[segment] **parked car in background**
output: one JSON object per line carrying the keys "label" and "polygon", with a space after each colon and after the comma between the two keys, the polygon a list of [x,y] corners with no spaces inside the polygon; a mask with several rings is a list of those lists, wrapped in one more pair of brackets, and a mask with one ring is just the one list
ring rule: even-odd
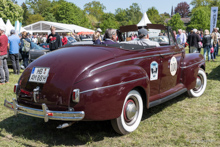
{"label": "parked car in background", "polygon": [[49,51],[49,49],[45,48],[43,48],[40,46],[32,42],[31,43],[31,49],[29,53],[29,61],[31,62],[43,55],[47,54]]}
{"label": "parked car in background", "polygon": [[[138,127],[142,118],[143,112],[150,108],[172,99],[186,92],[192,97],[198,97],[202,95],[206,89],[207,79],[205,71],[205,61],[202,55],[198,53],[185,54],[185,49],[176,43],[171,28],[162,25],[148,24],[147,29],[160,29],[166,31],[168,35],[169,43],[167,44],[162,43],[160,47],[152,46],[145,46],[134,44],[119,43],[115,44],[93,45],[76,45],[59,49],[43,56],[31,63],[24,71],[14,89],[17,98],[10,102],[5,100],[4,105],[11,110],[17,115],[18,113],[35,117],[43,118],[46,123],[50,120],[67,121],[56,128],[64,128],[70,126],[76,121],[92,121],[111,120],[112,126],[116,132],[123,135],[135,131]],[[138,27],[134,25],[120,27],[120,31],[121,35],[118,35],[122,42],[123,33],[130,31],[137,31]]]}

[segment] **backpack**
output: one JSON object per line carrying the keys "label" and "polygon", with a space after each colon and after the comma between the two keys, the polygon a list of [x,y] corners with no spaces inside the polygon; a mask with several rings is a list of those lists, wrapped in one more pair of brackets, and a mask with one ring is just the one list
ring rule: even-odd
{"label": "backpack", "polygon": [[23,52],[29,52],[30,50],[30,46],[31,44],[27,41],[24,39],[22,39],[24,43],[24,45],[22,49]]}

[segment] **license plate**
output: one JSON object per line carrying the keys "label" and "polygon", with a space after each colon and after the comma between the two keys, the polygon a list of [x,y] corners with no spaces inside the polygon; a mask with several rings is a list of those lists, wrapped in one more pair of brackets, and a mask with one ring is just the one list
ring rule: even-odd
{"label": "license plate", "polygon": [[34,67],[32,70],[31,75],[29,79],[29,82],[42,83],[44,84],[44,82],[45,84],[49,75],[49,72],[50,68],[42,67]]}

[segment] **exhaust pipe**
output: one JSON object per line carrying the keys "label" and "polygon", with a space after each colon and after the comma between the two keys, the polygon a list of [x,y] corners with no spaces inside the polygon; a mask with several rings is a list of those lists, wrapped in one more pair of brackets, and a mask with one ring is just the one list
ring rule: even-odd
{"label": "exhaust pipe", "polygon": [[56,127],[58,129],[63,129],[69,127],[75,123],[76,122],[71,122],[67,123],[64,123]]}

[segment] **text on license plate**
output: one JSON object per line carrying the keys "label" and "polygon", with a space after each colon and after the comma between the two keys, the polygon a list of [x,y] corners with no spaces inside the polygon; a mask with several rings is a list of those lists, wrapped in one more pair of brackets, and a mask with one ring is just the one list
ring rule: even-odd
{"label": "text on license plate", "polygon": [[49,75],[49,72],[50,68],[42,67],[33,67],[30,78],[29,77],[29,82],[42,83],[46,83],[47,79]]}

